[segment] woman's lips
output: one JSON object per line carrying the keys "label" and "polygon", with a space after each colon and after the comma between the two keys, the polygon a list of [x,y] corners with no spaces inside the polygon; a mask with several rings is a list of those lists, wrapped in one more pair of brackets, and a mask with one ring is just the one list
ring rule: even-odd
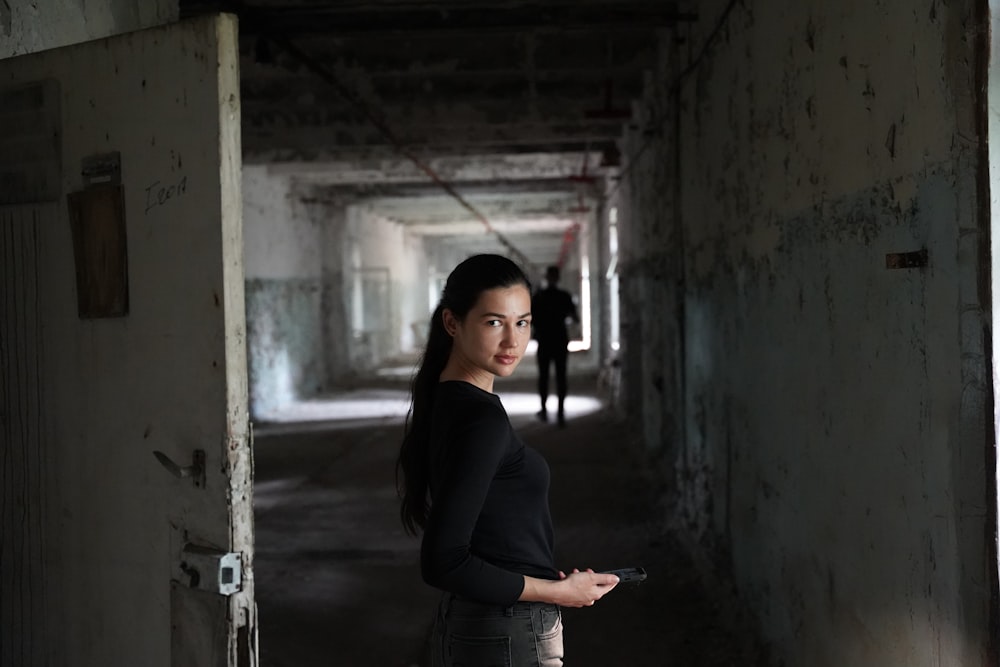
{"label": "woman's lips", "polygon": [[517,361],[517,357],[509,355],[496,355],[496,359],[502,364],[510,365]]}

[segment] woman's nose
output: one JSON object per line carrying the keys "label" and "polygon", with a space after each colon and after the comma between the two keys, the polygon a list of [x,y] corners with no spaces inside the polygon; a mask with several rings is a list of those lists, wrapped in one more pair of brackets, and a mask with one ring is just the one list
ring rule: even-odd
{"label": "woman's nose", "polygon": [[502,341],[503,344],[508,347],[516,347],[518,343],[517,332],[516,326],[505,326]]}

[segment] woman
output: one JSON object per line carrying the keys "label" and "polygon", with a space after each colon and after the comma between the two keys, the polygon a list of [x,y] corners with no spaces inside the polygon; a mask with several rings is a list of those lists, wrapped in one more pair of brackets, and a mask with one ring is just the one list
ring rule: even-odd
{"label": "woman", "polygon": [[563,665],[561,607],[591,606],[619,582],[616,576],[574,569],[568,576],[554,567],[552,526],[548,504],[549,468],[540,454],[524,445],[515,432],[498,397],[492,393],[495,376],[509,377],[521,360],[531,334],[530,283],[516,263],[497,255],[476,255],[460,263],[450,275],[432,319],[426,349],[412,387],[412,404],[397,466],[401,484],[401,517],[411,535],[423,528],[421,564],[424,581],[444,591],[434,632],[432,654],[433,667],[506,665],[547,667]]}

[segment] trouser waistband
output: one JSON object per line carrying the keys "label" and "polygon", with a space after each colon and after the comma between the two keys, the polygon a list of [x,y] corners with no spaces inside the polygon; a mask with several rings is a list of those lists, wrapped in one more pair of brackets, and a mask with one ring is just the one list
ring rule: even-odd
{"label": "trouser waistband", "polygon": [[461,612],[474,613],[501,613],[508,616],[521,615],[540,609],[549,609],[558,610],[559,606],[551,603],[519,601],[509,605],[504,605],[492,603],[486,603],[461,597],[447,592],[444,597],[444,603],[446,608]]}

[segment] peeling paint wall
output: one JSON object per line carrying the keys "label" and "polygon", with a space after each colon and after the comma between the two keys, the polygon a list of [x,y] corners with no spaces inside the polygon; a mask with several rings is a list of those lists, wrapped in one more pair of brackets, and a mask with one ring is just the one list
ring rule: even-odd
{"label": "peeling paint wall", "polygon": [[322,226],[308,216],[288,177],[268,173],[267,167],[246,165],[243,174],[247,319],[251,407],[254,416],[264,416],[301,397],[313,395],[325,385],[325,363],[323,359],[322,278]]}
{"label": "peeling paint wall", "polygon": [[[641,113],[643,127],[627,139],[627,154],[645,153],[631,168],[625,225],[629,226],[625,287],[627,385],[650,447],[666,450],[679,492],[679,516],[696,538],[729,554],[741,594],[755,613],[777,664],[840,667],[987,664],[990,592],[996,578],[992,543],[995,504],[986,469],[993,401],[983,336],[986,325],[979,289],[980,211],[976,82],[977,38],[986,30],[972,2],[825,3],[818,1],[733,4],[718,0],[699,6],[700,20],[669,46]],[[925,250],[929,259],[924,268],[887,269],[887,254]],[[724,15],[717,38],[678,86],[678,73],[692,64]],[[682,426],[670,429],[658,412],[684,418]],[[670,368],[670,356],[681,353],[684,368]]]}
{"label": "peeling paint wall", "polygon": [[297,184],[293,178],[260,165],[245,165],[243,179],[248,347],[252,410],[256,418],[267,418],[294,401],[352,385],[373,370],[419,348],[420,327],[414,325],[427,319],[426,262],[422,239],[405,232],[402,226],[378,215],[362,201],[347,197],[341,200],[319,197],[313,188]]}

